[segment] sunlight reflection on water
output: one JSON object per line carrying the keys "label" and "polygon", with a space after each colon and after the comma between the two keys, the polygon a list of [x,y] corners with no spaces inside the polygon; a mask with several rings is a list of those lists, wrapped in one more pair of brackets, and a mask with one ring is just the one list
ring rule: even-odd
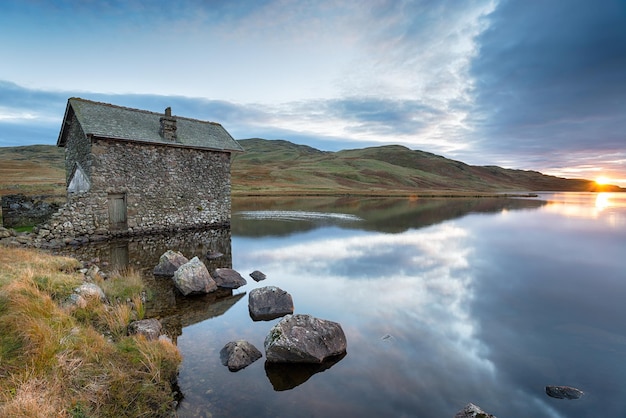
{"label": "sunlight reflection on water", "polygon": [[548,203],[543,210],[565,216],[576,218],[599,219],[605,222],[612,227],[621,227],[626,225],[626,193],[561,193],[557,194],[542,194],[541,198],[547,199]]}

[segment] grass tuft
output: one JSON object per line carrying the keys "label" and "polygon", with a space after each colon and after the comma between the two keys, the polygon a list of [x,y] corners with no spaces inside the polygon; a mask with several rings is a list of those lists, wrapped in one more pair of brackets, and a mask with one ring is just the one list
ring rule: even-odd
{"label": "grass tuft", "polygon": [[143,286],[138,272],[124,272],[103,283],[108,297],[116,302],[110,305],[94,300],[87,300],[85,306],[70,309],[60,306],[64,300],[81,281],[81,275],[76,272],[78,262],[68,258],[50,256],[39,252],[8,248],[0,251],[0,416],[57,417],[153,417],[170,416],[173,399],[172,387],[181,359],[177,348],[169,342],[149,341],[142,337],[125,335],[130,320],[145,314],[141,294]]}
{"label": "grass tuft", "polygon": [[113,272],[107,280],[98,279],[96,282],[102,289],[110,301],[117,300],[124,302],[128,300],[132,300],[133,297],[141,294],[144,289],[144,284],[140,272],[132,267],[130,267]]}

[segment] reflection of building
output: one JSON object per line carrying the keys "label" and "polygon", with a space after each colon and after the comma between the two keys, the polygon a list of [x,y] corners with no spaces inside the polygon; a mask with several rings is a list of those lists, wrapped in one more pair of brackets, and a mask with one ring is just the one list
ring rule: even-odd
{"label": "reflection of building", "polygon": [[232,152],[243,151],[241,147],[220,124],[173,116],[169,108],[162,114],[73,98],[69,98],[57,145],[65,148],[65,155],[68,202],[44,227],[46,237],[73,237],[87,235],[126,235],[201,226],[228,224],[230,218],[230,157]]}
{"label": "reflection of building", "polygon": [[[223,314],[246,294],[244,293],[233,295],[232,289],[221,289],[205,296],[185,298],[177,294],[171,278],[155,277],[152,272],[162,254],[169,249],[179,251],[190,259],[197,255],[212,273],[216,268],[232,268],[231,233],[229,228],[213,229],[189,231],[183,233],[167,235],[163,234],[123,238],[76,247],[63,247],[57,251],[61,254],[71,256],[84,261],[98,260],[95,262],[105,271],[110,272],[128,267],[140,270],[150,297],[146,305],[146,317],[159,317],[164,327],[164,331],[174,340],[182,333],[182,328]],[[209,259],[205,256],[210,252],[218,252],[223,254],[220,258]]]}
{"label": "reflection of building", "polygon": [[[63,247],[57,250],[58,253],[76,258],[82,261],[99,260],[102,269],[109,270],[131,266],[151,273],[158,262],[161,255],[169,249],[179,251],[190,259],[196,255],[205,263],[210,270],[220,267],[231,268],[232,264],[231,243],[231,230],[227,228],[214,228],[210,229],[185,231],[175,234],[158,234],[121,238],[105,241],[89,243],[88,245]],[[218,252],[224,255],[214,260],[209,260],[206,256],[208,252]]]}

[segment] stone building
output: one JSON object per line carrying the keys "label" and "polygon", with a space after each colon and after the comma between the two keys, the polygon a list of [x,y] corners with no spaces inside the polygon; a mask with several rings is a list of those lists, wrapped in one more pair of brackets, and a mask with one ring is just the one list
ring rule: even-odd
{"label": "stone building", "polygon": [[39,230],[39,237],[44,239],[90,236],[130,235],[172,230],[229,225],[231,208],[230,181],[231,153],[244,150],[220,124],[175,116],[168,107],[163,114],[74,98],[69,98],[56,146],[65,148],[67,203]]}

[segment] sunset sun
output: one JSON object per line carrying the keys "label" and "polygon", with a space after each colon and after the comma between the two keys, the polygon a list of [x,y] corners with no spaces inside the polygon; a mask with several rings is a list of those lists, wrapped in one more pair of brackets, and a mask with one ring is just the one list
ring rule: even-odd
{"label": "sunset sun", "polygon": [[603,176],[600,176],[596,178],[595,182],[599,185],[604,185],[609,183],[610,181],[611,180],[607,177]]}

